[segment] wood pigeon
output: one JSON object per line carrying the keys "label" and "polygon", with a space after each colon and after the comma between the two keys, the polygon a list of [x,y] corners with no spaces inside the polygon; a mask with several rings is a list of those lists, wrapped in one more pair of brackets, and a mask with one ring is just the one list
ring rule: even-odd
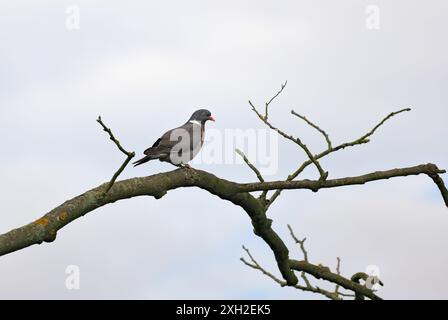
{"label": "wood pigeon", "polygon": [[189,120],[183,125],[177,128],[168,131],[164,134],[150,147],[144,151],[145,157],[133,163],[134,167],[140,165],[149,161],[157,159],[164,162],[168,162],[179,167],[188,166],[188,162],[195,157],[203,145],[205,132],[205,124],[208,120],[215,121],[209,110],[203,109],[199,109],[193,113]]}

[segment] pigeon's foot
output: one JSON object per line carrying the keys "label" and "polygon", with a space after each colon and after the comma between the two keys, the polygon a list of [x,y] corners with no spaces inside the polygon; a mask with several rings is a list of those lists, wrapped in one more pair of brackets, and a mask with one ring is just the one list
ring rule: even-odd
{"label": "pigeon's foot", "polygon": [[187,169],[194,170],[194,168],[193,168],[188,164],[182,164],[184,163],[177,164],[171,163],[175,166],[182,169]]}

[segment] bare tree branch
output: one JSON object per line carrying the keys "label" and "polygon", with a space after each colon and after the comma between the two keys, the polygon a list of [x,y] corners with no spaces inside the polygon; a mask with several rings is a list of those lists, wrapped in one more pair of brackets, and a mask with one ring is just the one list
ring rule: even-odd
{"label": "bare tree branch", "polygon": [[[440,169],[434,164],[429,163],[411,167],[391,169],[392,170],[378,171],[358,176],[357,176],[326,180],[327,181],[312,180],[304,179],[306,180],[283,181],[248,183],[239,184],[240,191],[244,192],[248,192],[279,189],[307,189],[316,192],[321,189],[355,185],[361,185],[369,182],[388,179],[396,177],[403,177],[413,175],[425,174],[429,176],[433,175],[446,173],[446,171]],[[437,185],[443,196],[446,192],[446,188],[438,181]]]}
{"label": "bare tree branch", "polygon": [[238,149],[235,149],[236,153],[240,156],[249,167],[256,175],[258,179],[260,182],[264,182],[265,181],[260,172],[250,161],[242,151]]}
{"label": "bare tree branch", "polygon": [[304,150],[311,162],[315,165],[318,170],[320,177],[321,180],[325,180],[328,175],[328,172],[325,172],[316,158],[311,152],[308,148],[301,140],[301,139],[288,134],[278,128],[274,126],[262,115],[259,112],[256,108],[252,103],[251,101],[248,101],[252,109],[263,122],[271,129],[275,131],[280,135],[286,139],[291,141],[298,145],[302,150]]}
{"label": "bare tree branch", "polygon": [[[351,277],[351,281],[356,282],[354,283],[360,284],[360,280],[364,280],[366,284],[364,286],[369,289],[367,286],[367,285],[370,280],[371,276],[370,276],[363,272],[357,272]],[[359,293],[360,292],[355,292],[355,300],[364,300],[365,296]],[[378,283],[379,285],[384,286],[383,282],[379,279],[377,277],[373,277],[373,279],[372,280]]]}
{"label": "bare tree branch", "polygon": [[[300,168],[298,169],[292,174],[287,177],[285,181],[291,181],[295,179],[308,165],[312,163],[310,160],[302,164]],[[266,208],[269,209],[269,208],[278,197],[282,193],[283,189],[277,189],[273,194],[267,201]]]}
{"label": "bare tree branch", "polygon": [[[301,277],[305,284],[304,286],[299,284],[293,285],[294,288],[310,292],[321,294],[333,300],[341,300],[340,296],[351,297],[366,297],[377,300],[381,298],[368,288],[362,285],[357,281],[341,276],[339,268],[337,268],[337,273],[331,272],[329,268],[321,265],[316,265],[308,262],[307,257],[307,252],[304,247],[304,240],[300,241],[294,234],[291,227],[287,225],[292,237],[300,246],[306,260],[301,261],[291,260],[291,267],[296,270],[301,272]],[[313,286],[307,276],[308,273],[317,279],[321,279],[329,281],[336,284],[339,289],[340,285],[346,289],[354,292],[354,294],[339,293],[337,289],[334,293],[317,286]],[[248,262],[243,258],[239,258],[243,263],[252,268],[258,270],[282,286],[286,286],[288,285],[285,281],[281,280],[265,269],[258,263],[247,248],[244,245],[243,247],[252,262]]]}
{"label": "bare tree branch", "polygon": [[[298,243],[303,254],[305,262],[309,262],[308,257],[308,253],[306,249],[304,244],[306,240],[306,238],[299,240],[294,233],[294,232],[292,228],[289,224],[287,226],[290,232],[291,236],[297,245]],[[326,296],[330,296],[335,298],[333,299],[339,298],[339,296],[353,297],[356,295],[351,294],[347,294],[339,292],[339,289],[340,285],[336,283],[336,287],[334,292],[325,291],[327,292]],[[304,280],[307,286],[308,287],[312,287],[312,286],[306,275],[307,274],[303,271],[302,270],[301,275],[302,279]],[[337,257],[337,263],[336,272],[339,276],[340,274],[340,259],[341,258]]]}
{"label": "bare tree branch", "polygon": [[247,192],[240,192],[237,183],[221,179],[205,171],[189,169],[179,169],[172,171],[141,178],[134,178],[116,182],[106,195],[104,195],[104,184],[63,203],[37,220],[20,228],[12,230],[0,236],[0,256],[32,245],[55,240],[57,231],[70,222],[98,208],[110,203],[138,196],[153,196],[158,199],[164,196],[167,191],[183,187],[197,187],[205,190],[244,209],[250,217],[256,235],[263,239],[273,252],[282,276],[289,284],[293,285],[297,283],[297,278],[292,271],[289,265],[288,249],[281,239],[271,227],[272,221],[266,217],[264,206],[260,201]]}
{"label": "bare tree branch", "polygon": [[333,283],[338,284],[342,287],[348,290],[353,291],[358,294],[374,300],[382,299],[378,296],[371,290],[362,285],[335,273],[331,272],[329,268],[324,266],[316,265],[312,264],[308,262],[304,261],[291,260],[290,263],[292,269],[299,271],[304,272],[313,276],[318,279],[326,280]]}
{"label": "bare tree branch", "polygon": [[296,116],[303,120],[308,124],[319,132],[323,135],[326,141],[328,149],[330,149],[332,148],[332,144],[328,134],[322,129],[318,126],[309,120],[304,116],[301,115],[297,113],[293,110],[291,110],[291,113]]}
{"label": "bare tree branch", "polygon": [[112,140],[119,150],[127,156],[127,157],[123,163],[119,168],[114,174],[104,190],[104,194],[105,194],[111,189],[115,182],[118,177],[126,167],[131,160],[135,155],[135,152],[129,152],[124,149],[121,145],[119,141],[116,139],[111,130],[111,129],[106,126],[103,122],[101,118],[101,116],[99,116],[97,120],[98,123],[102,126],[103,130],[109,134],[110,140]]}
{"label": "bare tree branch", "polygon": [[445,185],[443,180],[439,175],[438,173],[444,173],[444,171],[441,171],[437,173],[433,173],[429,174],[429,177],[432,179],[439,189],[441,193],[445,203],[448,208],[448,191]]}
{"label": "bare tree branch", "polygon": [[270,104],[282,93],[288,82],[287,79],[284,84],[282,84],[280,89],[269,101],[265,103],[265,113],[264,117],[267,121],[268,119],[268,109]]}
{"label": "bare tree branch", "polygon": [[[363,144],[370,142],[368,138],[374,134],[383,124],[394,116],[399,114],[403,112],[411,111],[410,107],[391,113],[385,117],[370,131],[359,138],[349,142],[342,143],[335,147],[329,148],[314,157],[318,160],[330,154],[346,148],[355,146]],[[307,160],[295,171],[290,175],[288,176],[286,180],[289,181],[293,180],[305,170],[307,166],[313,163],[311,160]],[[271,198],[267,200],[267,209],[277,198],[281,194],[282,190],[281,189],[275,191]]]}
{"label": "bare tree branch", "polygon": [[304,238],[301,240],[298,239],[295,235],[291,226],[288,224],[287,226],[290,232],[290,234],[293,239],[296,243],[297,244],[299,244],[304,257],[304,260],[308,262],[308,254],[305,248],[304,243],[306,240],[306,238]]}
{"label": "bare tree branch", "polygon": [[[363,184],[374,181],[407,176],[424,174],[430,177],[439,189],[448,208],[448,191],[441,176],[445,171],[430,163],[410,167],[379,171],[357,176],[327,180],[328,173],[323,170],[318,160],[334,152],[348,147],[367,143],[376,130],[392,117],[409,109],[403,109],[388,115],[370,131],[356,140],[333,147],[327,133],[303,116],[293,113],[323,134],[327,142],[328,149],[314,156],[301,140],[285,133],[272,125],[268,120],[269,105],[280,95],[287,83],[286,81],[278,93],[265,104],[265,116],[261,115],[249,100],[252,109],[265,124],[285,138],[299,145],[305,152],[309,159],[304,163],[284,181],[265,181],[260,172],[240,150],[236,150],[260,181],[249,183],[239,183],[223,179],[204,171],[185,168],[144,177],[115,181],[135,154],[124,149],[108,127],[102,121],[100,116],[97,121],[117,147],[127,157],[110,181],[65,202],[47,213],[40,218],[28,224],[0,235],[0,256],[37,244],[54,241],[59,230],[69,223],[98,208],[117,201],[139,196],[152,196],[158,200],[171,190],[184,187],[197,187],[241,207],[249,215],[255,235],[263,239],[272,251],[283,280],[262,268],[250,253],[247,248],[243,247],[252,262],[241,259],[247,266],[258,270],[281,285],[294,287],[301,290],[322,294],[331,299],[339,299],[346,296],[353,296],[357,299],[380,299],[373,291],[359,282],[370,278],[364,273],[356,273],[350,280],[340,274],[340,259],[337,260],[336,274],[327,267],[313,264],[308,261],[308,254],[304,244],[306,239],[300,240],[295,236],[292,228],[288,225],[291,236],[300,247],[305,260],[290,259],[288,247],[272,228],[272,220],[267,217],[266,213],[270,206],[284,189],[307,189],[316,192],[321,189]],[[320,173],[319,180],[294,180],[309,164],[314,164]],[[307,275],[330,282],[336,285],[334,293],[312,285]],[[305,285],[299,284],[295,272],[299,272]],[[266,201],[267,191],[276,190],[270,199]],[[262,191],[260,198],[255,198],[250,192]],[[353,292],[354,295],[340,292],[340,287]]]}
{"label": "bare tree branch", "polygon": [[[256,175],[258,179],[260,182],[264,182],[265,181],[260,172],[250,161],[242,151],[238,149],[235,149],[236,153],[241,156],[243,160]],[[259,199],[263,201],[263,203],[266,203],[266,198],[268,191],[266,190],[264,190],[261,194],[259,198]]]}
{"label": "bare tree branch", "polygon": [[0,255],[12,252],[30,245],[49,240],[53,241],[57,231],[68,223],[93,210],[109,203],[124,199],[145,195],[153,196],[158,199],[165,195],[167,191],[183,187],[198,187],[240,206],[247,211],[252,220],[255,230],[271,247],[276,249],[279,261],[284,263],[282,268],[286,268],[287,251],[286,247],[275,232],[270,227],[272,221],[266,218],[264,206],[247,192],[280,189],[301,189],[318,190],[322,188],[330,188],[343,186],[363,184],[371,181],[422,174],[432,175],[446,172],[433,164],[426,164],[413,167],[374,172],[365,175],[328,180],[324,182],[315,180],[287,181],[262,182],[254,183],[238,183],[219,178],[205,171],[180,169],[168,172],[141,178],[136,178],[115,182],[114,187],[103,197],[104,184],[64,203],[33,223],[11,231],[0,236]]}
{"label": "bare tree branch", "polygon": [[241,261],[248,266],[255,269],[259,270],[265,275],[272,279],[276,282],[282,286],[286,286],[287,285],[286,281],[282,280],[281,280],[275,276],[271,273],[262,268],[259,264],[254,258],[248,249],[243,245],[242,247],[246,252],[252,262],[252,263],[247,262],[242,256],[240,259]]}
{"label": "bare tree branch", "polygon": [[[248,249],[244,245],[243,248],[245,250],[251,261],[251,263],[246,261],[242,256],[240,259],[243,263],[253,269],[258,270],[268,277],[270,278],[283,287],[288,285],[285,281],[281,280],[265,269],[256,261]],[[299,290],[321,294],[333,300],[340,300],[340,298],[332,292],[321,288],[312,286],[302,271],[302,277],[306,285],[305,286],[298,284],[291,286]]]}
{"label": "bare tree branch", "polygon": [[399,114],[403,112],[407,112],[411,111],[411,108],[405,108],[398,111],[394,112],[391,113],[384,118],[370,131],[366,134],[357,140],[365,140],[369,137],[373,135],[378,128],[382,126],[385,122],[394,116]]}
{"label": "bare tree branch", "polygon": [[114,142],[118,149],[127,156],[133,156],[131,155],[135,152],[129,152],[124,149],[121,145],[119,141],[116,139],[111,130],[111,129],[106,126],[102,121],[101,117],[100,115],[96,121],[102,126],[103,130],[109,134],[109,136],[110,140]]}
{"label": "bare tree branch", "polygon": [[[337,257],[336,273],[339,275],[341,274],[340,269],[340,265],[341,261],[340,257]],[[339,294],[339,290],[340,286],[338,283],[335,288],[335,291],[333,291],[337,294]]]}

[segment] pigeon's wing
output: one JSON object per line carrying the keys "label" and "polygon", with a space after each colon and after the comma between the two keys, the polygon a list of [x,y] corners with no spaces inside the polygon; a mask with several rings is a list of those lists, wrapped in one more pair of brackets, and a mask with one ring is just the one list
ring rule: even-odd
{"label": "pigeon's wing", "polygon": [[156,139],[158,140],[153,144],[151,148],[157,147],[160,143],[160,142],[162,139],[163,138],[158,138],[160,139]]}
{"label": "pigeon's wing", "polygon": [[182,148],[186,148],[190,145],[193,135],[193,126],[191,123],[187,123],[179,127],[168,131],[161,136],[153,145],[153,146],[145,150],[144,154],[148,155],[159,154],[164,154],[166,155],[170,153],[174,146],[178,145],[178,147]]}
{"label": "pigeon's wing", "polygon": [[144,151],[144,154],[148,155],[151,151],[152,149],[157,147],[160,143],[160,142],[162,139],[163,138],[158,138],[152,146],[148,148]]}

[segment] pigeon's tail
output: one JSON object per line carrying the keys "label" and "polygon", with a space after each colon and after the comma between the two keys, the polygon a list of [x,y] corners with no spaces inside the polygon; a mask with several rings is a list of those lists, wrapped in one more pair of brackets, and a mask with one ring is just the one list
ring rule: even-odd
{"label": "pigeon's tail", "polygon": [[152,156],[146,155],[146,156],[134,162],[133,161],[134,167],[142,164],[154,159],[154,157]]}

